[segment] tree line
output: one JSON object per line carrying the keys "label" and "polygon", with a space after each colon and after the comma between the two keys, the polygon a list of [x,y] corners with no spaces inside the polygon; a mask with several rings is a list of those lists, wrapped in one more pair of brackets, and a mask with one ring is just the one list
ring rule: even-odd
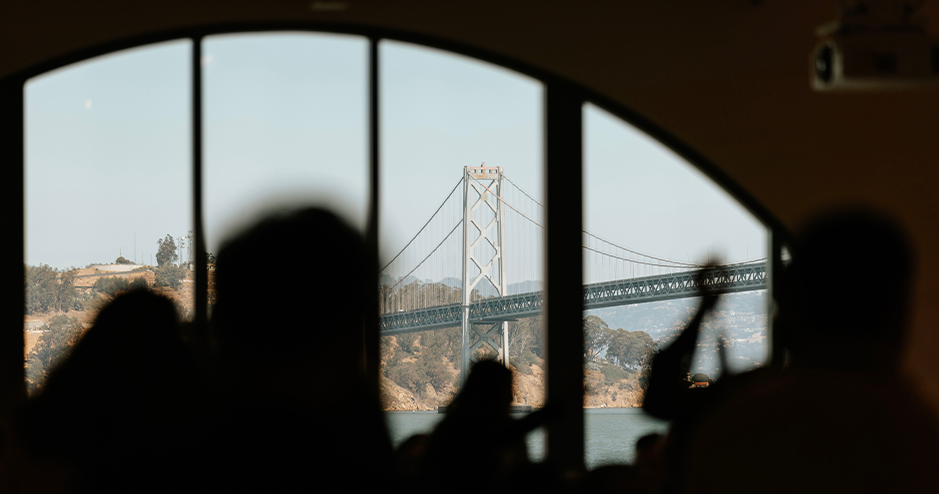
{"label": "tree line", "polygon": [[82,301],[74,286],[77,269],[61,271],[44,264],[37,266],[24,265],[26,297],[25,304],[25,313],[31,315],[50,312],[66,312],[70,310],[83,310]]}
{"label": "tree line", "polygon": [[[651,363],[651,356],[656,352],[656,344],[648,334],[642,331],[629,331],[622,329],[612,329],[599,316],[591,315],[583,319],[585,361],[596,360],[604,350],[607,361],[631,370],[638,370]],[[398,308],[408,308],[413,304],[421,306],[435,306],[461,302],[461,289],[441,283],[423,283],[416,280],[392,289],[387,282],[379,287],[381,313],[397,312]],[[525,351],[529,351],[538,358],[545,359],[543,322],[541,315],[510,322],[509,327],[510,355],[523,356]],[[485,299],[475,289],[470,299],[476,300]]]}
{"label": "tree line", "polygon": [[31,393],[42,387],[51,371],[66,358],[70,350],[80,339],[82,331],[82,327],[77,318],[64,315],[56,315],[50,319],[45,330],[31,350],[27,358],[26,376],[28,389]]}
{"label": "tree line", "polygon": [[657,352],[657,345],[651,337],[643,331],[628,331],[620,328],[615,330],[611,328],[599,316],[591,315],[583,318],[584,348],[585,361],[595,361],[604,350],[607,361],[631,370],[642,370],[651,365],[651,360]]}

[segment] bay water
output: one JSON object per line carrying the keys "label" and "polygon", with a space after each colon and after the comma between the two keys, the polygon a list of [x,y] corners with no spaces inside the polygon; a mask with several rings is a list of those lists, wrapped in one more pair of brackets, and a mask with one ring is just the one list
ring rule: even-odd
{"label": "bay water", "polygon": [[[663,434],[667,431],[668,423],[649,416],[639,408],[595,408],[584,410],[585,422],[585,462],[588,470],[605,464],[632,463],[634,458],[636,441],[646,434],[655,433]],[[436,425],[445,416],[434,411],[428,412],[386,412],[385,416],[393,444],[396,447],[414,434],[431,432]],[[545,454],[545,433],[542,427],[528,434],[527,441],[530,456],[533,461],[541,461]]]}

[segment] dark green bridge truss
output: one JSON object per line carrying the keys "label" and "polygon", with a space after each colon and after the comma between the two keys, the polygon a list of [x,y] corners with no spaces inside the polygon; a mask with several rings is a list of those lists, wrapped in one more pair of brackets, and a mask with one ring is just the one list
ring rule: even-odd
{"label": "dark green bridge truss", "polygon": [[[760,262],[726,266],[721,270],[714,270],[701,276],[699,271],[687,271],[584,285],[583,300],[585,310],[675,299],[695,297],[701,294],[699,284],[705,284],[709,290],[718,293],[731,293],[767,289],[766,263]],[[381,334],[386,335],[400,334],[461,326],[461,304],[451,304],[416,310],[381,315]],[[515,320],[538,315],[545,305],[541,291],[478,300],[469,306],[469,318],[472,323],[491,323]]]}

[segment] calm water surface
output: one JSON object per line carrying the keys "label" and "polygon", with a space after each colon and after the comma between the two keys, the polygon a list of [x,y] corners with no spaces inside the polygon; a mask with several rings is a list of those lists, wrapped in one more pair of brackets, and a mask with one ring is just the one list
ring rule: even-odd
{"label": "calm water surface", "polygon": [[[643,413],[641,409],[615,408],[585,409],[586,447],[586,464],[589,469],[608,463],[629,463],[633,462],[635,442],[644,435],[653,432],[664,433],[667,429],[667,423],[653,418]],[[429,433],[444,416],[435,412],[389,412],[385,415],[395,448],[413,434],[422,433]],[[527,440],[530,455],[535,462],[543,459],[545,450],[545,435],[542,428],[530,433]]]}

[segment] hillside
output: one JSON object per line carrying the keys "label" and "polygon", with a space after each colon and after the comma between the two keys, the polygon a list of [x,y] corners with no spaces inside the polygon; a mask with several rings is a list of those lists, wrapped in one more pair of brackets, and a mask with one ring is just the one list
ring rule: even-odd
{"label": "hillside", "polygon": [[[699,371],[712,375],[716,374],[718,365],[716,347],[719,335],[723,335],[728,344],[728,354],[734,369],[740,371],[750,369],[766,361],[768,327],[766,290],[720,295],[718,303],[711,315],[704,320],[699,345],[700,351],[696,353],[693,364]],[[674,300],[616,307],[589,311],[585,314],[599,316],[612,328],[621,328],[631,331],[643,331],[650,335],[660,348],[665,348],[680,332],[696,313],[698,299],[679,299]]]}
{"label": "hillside", "polygon": [[[130,272],[102,272],[94,267],[76,270],[63,275],[47,269],[29,267],[27,271],[27,300],[33,300],[34,309],[24,316],[24,356],[27,360],[26,369],[31,392],[39,388],[50,370],[92,325],[100,310],[107,305],[120,290],[133,288],[132,284],[139,283],[172,300],[182,320],[191,319],[193,309],[192,272],[187,272],[177,288],[154,286],[156,279],[154,271],[146,269]],[[53,292],[69,302],[56,310],[42,304]],[[214,273],[209,273],[210,289]]]}
{"label": "hillside", "polygon": [[[458,391],[459,367],[459,351],[448,354],[448,341],[440,345],[449,336],[459,336],[459,329],[451,329],[424,332],[416,335],[391,336],[382,338],[382,372],[380,386],[383,409],[387,411],[411,411],[432,410],[450,403]],[[585,407],[636,407],[641,405],[644,388],[640,374],[625,371],[622,367],[600,362],[598,370],[585,370]],[[545,405],[545,361],[527,350],[519,359],[512,356],[510,368],[513,374],[513,405],[528,405],[537,408]],[[422,344],[421,339],[429,340]]]}
{"label": "hillside", "polygon": [[[452,401],[458,390],[461,336],[458,327],[383,338],[381,342],[381,390],[385,410],[433,410]],[[715,377],[719,375],[716,349],[719,335],[725,338],[732,367],[739,371],[751,369],[764,361],[767,342],[766,291],[722,295],[714,312],[704,322],[692,370]],[[64,316],[73,322],[58,322],[56,327],[73,327],[81,334],[91,326],[98,311],[113,298],[94,283],[104,280],[124,279],[126,283],[141,282],[173,300],[182,319],[190,319],[193,309],[192,272],[187,272],[177,288],[155,287],[155,273],[148,269],[126,273],[109,273],[87,268],[77,272],[70,284],[73,294],[65,310],[49,310],[25,316],[26,357],[33,353],[52,319]],[[612,345],[591,350],[591,363],[585,367],[585,406],[635,407],[641,405],[646,380],[639,369],[646,369],[648,359],[626,351],[622,346]],[[588,311],[585,316],[598,316],[611,335],[627,333],[642,334],[648,343],[640,353],[666,347],[695,314],[697,303],[696,299],[682,299]],[[514,375],[514,404],[543,407],[545,394],[545,338],[542,318],[538,316],[509,322],[511,369]],[[47,282],[38,289],[51,290],[62,284]],[[486,356],[482,350],[478,358],[495,358],[492,351]],[[213,286],[214,273],[209,272],[210,293]]]}
{"label": "hillside", "polygon": [[[458,388],[460,328],[446,329],[382,338],[382,377],[381,388],[383,405],[386,410],[432,410],[451,401]],[[693,372],[702,372],[714,377],[719,376],[717,347],[719,334],[724,336],[732,369],[739,371],[752,369],[766,360],[767,336],[766,291],[722,295],[715,310],[703,323],[700,341],[692,363]],[[629,332],[644,332],[652,338],[659,349],[666,347],[693,317],[697,309],[698,299],[673,300],[587,311],[584,316],[599,316],[611,330],[621,328]],[[542,356],[545,346],[541,317],[535,317],[511,322],[509,326],[511,366],[514,376],[514,403],[541,407],[544,403],[545,363]],[[643,375],[627,366],[612,364],[605,349],[598,354],[598,361],[588,364],[585,369],[585,407],[641,407],[645,386]]]}

